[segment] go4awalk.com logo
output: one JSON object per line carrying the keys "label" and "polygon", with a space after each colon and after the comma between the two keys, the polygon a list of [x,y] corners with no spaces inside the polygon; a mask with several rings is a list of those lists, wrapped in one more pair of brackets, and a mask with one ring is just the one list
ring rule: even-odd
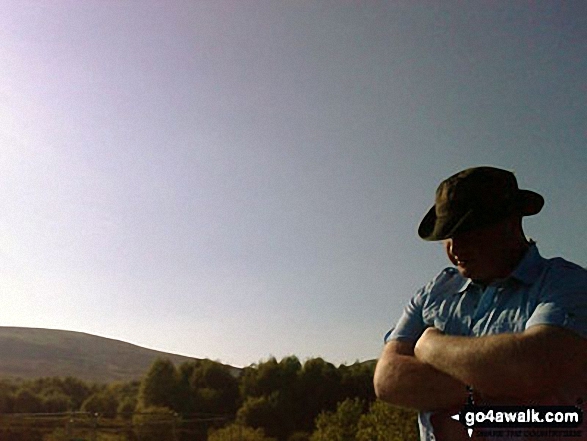
{"label": "go4awalk.com logo", "polygon": [[[568,432],[568,436],[573,436],[583,421],[583,414],[582,409],[576,406],[535,406],[531,407],[517,406],[476,406],[468,403],[458,414],[451,416],[466,427],[470,438],[474,429],[491,429],[520,430],[524,429],[543,430],[545,434],[551,429],[557,429],[556,433],[561,436]],[[566,429],[562,433],[558,429]]]}

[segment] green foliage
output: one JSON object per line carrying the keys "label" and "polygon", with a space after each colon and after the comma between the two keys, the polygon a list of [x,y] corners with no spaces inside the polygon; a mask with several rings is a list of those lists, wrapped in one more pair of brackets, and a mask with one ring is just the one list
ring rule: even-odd
{"label": "green foliage", "polygon": [[369,412],[363,413],[363,403],[358,398],[348,399],[338,404],[336,412],[322,412],[316,420],[316,431],[312,434],[311,441],[343,441],[347,440],[366,441],[418,441],[417,415],[415,411],[395,407],[381,401],[376,401],[370,405]]}
{"label": "green foliage", "polygon": [[311,430],[315,419],[320,412],[334,410],[338,402],[348,398],[342,394],[341,386],[342,380],[341,374],[334,365],[325,361],[321,358],[315,358],[306,361],[299,375],[299,389],[301,409],[300,427],[306,430]]}
{"label": "green foliage", "polygon": [[200,360],[196,361],[192,361],[181,364],[177,369],[178,375],[178,388],[176,397],[177,401],[177,411],[182,414],[192,414],[195,406],[195,401],[190,389],[190,379],[195,369],[200,365]]}
{"label": "green foliage", "polygon": [[[372,383],[374,363],[358,363],[336,367],[320,358],[309,359],[302,364],[296,356],[290,356],[278,361],[274,358],[244,369],[241,377],[235,378],[227,366],[208,360],[197,360],[182,364],[177,368],[167,359],[157,359],[140,382],[114,383],[107,385],[88,384],[74,378],[47,378],[23,381],[0,381],[0,414],[12,412],[49,412],[84,411],[101,414],[99,420],[120,428],[120,441],[205,440],[208,433],[212,440],[228,439],[238,430],[243,433],[243,439],[302,441],[345,440],[413,441],[417,439],[416,417],[414,412],[391,407],[375,400]],[[13,439],[32,441],[36,435],[32,426]],[[0,426],[0,440],[13,441],[12,435],[7,436]],[[236,424],[222,428],[225,421],[233,421],[236,415]]]}
{"label": "green foliage", "polygon": [[273,436],[278,433],[280,433],[282,428],[280,422],[278,392],[272,394],[267,396],[261,396],[257,397],[251,396],[246,400],[238,411],[237,415],[237,419],[241,424],[255,428],[263,428],[269,435]]}
{"label": "green foliage", "polygon": [[8,382],[4,381],[0,383],[0,414],[4,413],[8,413],[13,411],[14,392],[15,386]]}
{"label": "green foliage", "polygon": [[193,407],[190,411],[201,413],[226,414],[233,414],[236,412],[239,399],[238,380],[232,376],[227,367],[215,362],[208,360],[203,360],[192,370],[189,380],[189,388],[192,398]]}
{"label": "green foliage", "polygon": [[82,404],[81,409],[82,411],[100,415],[107,418],[113,418],[116,416],[119,404],[117,398],[111,390],[106,389],[93,394]]}
{"label": "green foliage", "polygon": [[241,375],[240,388],[242,398],[251,397],[258,397],[264,395],[268,395],[273,389],[271,385],[261,384],[270,381],[271,374],[277,364],[277,360],[273,357],[272,358],[257,365],[252,365],[244,369]]}
{"label": "green foliage", "polygon": [[375,399],[372,383],[374,363],[363,364],[357,363],[351,366],[342,366],[338,368],[320,358],[309,359],[302,365],[297,357],[285,357],[279,362],[274,358],[245,369],[240,380],[241,399],[243,403],[238,413],[239,419],[249,426],[256,428],[264,428],[267,434],[285,440],[295,432],[310,433],[314,430],[315,419],[322,411],[335,411],[337,403],[349,398],[359,398],[368,404]]}
{"label": "green foliage", "polygon": [[169,409],[176,409],[178,385],[179,385],[179,376],[173,363],[169,359],[157,358],[141,382],[139,397],[142,407],[149,407],[153,406],[160,407],[165,407]]}
{"label": "green foliage", "polygon": [[70,409],[75,410],[79,409],[82,404],[90,395],[96,391],[97,386],[93,385],[89,385],[83,381],[72,377],[61,378],[55,377],[45,377],[26,382],[25,385],[40,396],[63,395],[67,396],[70,401]]}
{"label": "green foliage", "polygon": [[138,396],[140,386],[140,382],[135,381],[123,383],[119,382],[112,383],[107,386],[112,392],[119,400],[119,401],[125,398],[131,398],[136,399]]}
{"label": "green foliage", "polygon": [[116,398],[117,405],[116,414],[122,418],[127,419],[131,418],[133,413],[137,407],[140,383],[136,381],[126,383],[113,383],[107,386],[107,392]]}
{"label": "green foliage", "polygon": [[311,430],[313,421],[319,410],[315,410],[318,405],[313,403],[310,408],[305,387],[305,379],[302,375],[302,365],[296,356],[284,357],[280,362],[273,358],[244,370],[240,383],[241,397],[244,403],[239,411],[239,416],[245,423],[254,427],[263,427],[268,435],[284,439],[289,434],[296,430]]}
{"label": "green foliage", "polygon": [[130,419],[134,412],[137,407],[137,399],[135,398],[126,397],[121,400],[116,410],[118,416],[124,419]]}
{"label": "green foliage", "polygon": [[279,363],[274,357],[266,361],[245,369],[241,375],[240,382],[241,398],[251,397],[267,396],[277,391],[283,395],[289,397],[293,396],[298,384],[298,375],[301,369],[301,364],[296,356],[284,357]]}
{"label": "green foliage", "polygon": [[369,362],[361,363],[357,362],[349,366],[341,365],[338,369],[341,376],[341,383],[340,385],[341,391],[344,397],[356,397],[360,398],[366,402],[372,402],[376,399],[373,384],[373,378],[375,362]]}
{"label": "green foliage", "polygon": [[44,394],[42,400],[42,407],[44,412],[49,413],[58,413],[65,412],[73,410],[72,399],[64,393],[60,391],[51,391]]}
{"label": "green foliage", "polygon": [[138,412],[133,417],[132,422],[135,428],[136,436],[142,441],[173,441],[176,431],[177,417],[172,410],[166,407],[158,406],[150,406],[146,407],[139,407]]}
{"label": "green foliage", "polygon": [[141,382],[139,394],[139,404],[143,407],[156,406],[169,408],[178,413],[186,415],[198,413],[214,414],[218,415],[235,414],[239,404],[238,380],[230,372],[227,367],[219,363],[208,360],[202,360],[182,364],[177,370],[172,362],[166,359],[157,359],[153,364]]}
{"label": "green foliage", "polygon": [[0,413],[36,413],[41,412],[54,413],[78,410],[81,404],[91,392],[91,388],[81,381],[71,378],[62,379],[56,378],[39,378],[39,379],[23,381],[19,380],[4,380],[0,382]]}
{"label": "green foliage", "polygon": [[311,434],[307,432],[301,431],[297,431],[293,433],[287,438],[287,441],[309,441],[310,439]]}
{"label": "green foliage", "polygon": [[40,396],[27,388],[22,388],[17,391],[14,397],[13,406],[13,412],[18,413],[37,413],[42,412],[43,408],[42,404],[42,400]]}
{"label": "green foliage", "polygon": [[70,435],[66,429],[58,428],[50,434],[44,435],[41,441],[65,441],[80,440],[87,441],[85,440],[102,441],[127,441],[130,439],[123,434],[111,433],[99,433],[95,434],[90,431],[88,433],[82,434],[73,438],[71,434]]}
{"label": "green foliage", "polygon": [[64,394],[70,397],[72,401],[72,405],[74,409],[79,409],[81,405],[93,391],[93,387],[81,380],[73,377],[67,377],[63,380],[59,380],[60,387]]}
{"label": "green foliage", "polygon": [[237,441],[235,440],[244,441],[275,441],[275,438],[267,437],[261,428],[256,429],[239,424],[232,424],[220,429],[211,430],[208,436],[208,441]]}
{"label": "green foliage", "polygon": [[363,402],[356,398],[352,399],[348,398],[339,404],[335,412],[323,412],[316,418],[316,430],[312,435],[310,441],[355,441],[358,427],[358,423],[363,411]]}
{"label": "green foliage", "polygon": [[358,428],[356,436],[356,441],[417,441],[419,438],[417,424],[417,413],[414,411],[392,406],[382,401],[377,401],[372,404],[368,413],[361,416],[358,424]]}

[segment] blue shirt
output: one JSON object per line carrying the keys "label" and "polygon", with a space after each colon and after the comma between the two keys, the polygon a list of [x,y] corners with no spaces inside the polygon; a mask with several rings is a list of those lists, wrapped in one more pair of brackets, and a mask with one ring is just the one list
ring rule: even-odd
{"label": "blue shirt", "polygon": [[[417,292],[406,307],[396,327],[391,331],[386,340],[399,340],[416,342],[427,327],[434,327],[449,335],[478,336],[512,332],[521,332],[532,326],[542,324],[564,327],[587,339],[587,270],[561,258],[546,259],[540,256],[537,247],[532,244],[514,271],[505,279],[496,281],[485,287],[461,276],[456,268],[447,268],[428,284]],[[422,440],[434,440],[428,412],[421,412],[419,416],[420,434]]]}

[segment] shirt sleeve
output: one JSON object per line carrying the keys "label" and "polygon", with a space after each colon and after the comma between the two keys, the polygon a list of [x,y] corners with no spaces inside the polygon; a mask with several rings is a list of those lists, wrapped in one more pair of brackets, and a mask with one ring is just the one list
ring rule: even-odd
{"label": "shirt sleeve", "polygon": [[574,266],[559,267],[555,270],[551,281],[544,286],[540,302],[536,307],[526,324],[526,328],[541,324],[559,326],[568,329],[587,339],[587,270]]}
{"label": "shirt sleeve", "polygon": [[[384,338],[385,343],[394,340],[398,340],[416,342],[427,327],[432,325],[424,320],[426,310],[430,313],[430,308],[435,298],[447,291],[454,292],[461,289],[466,280],[458,277],[458,272],[453,268],[446,268],[425,286],[417,291],[405,308],[396,326],[389,331]],[[436,314],[436,308],[432,308]]]}
{"label": "shirt sleeve", "polygon": [[424,291],[422,287],[410,301],[405,308],[395,328],[388,332],[384,339],[386,343],[392,340],[417,341],[421,334],[422,334],[426,327],[422,317],[422,310]]}

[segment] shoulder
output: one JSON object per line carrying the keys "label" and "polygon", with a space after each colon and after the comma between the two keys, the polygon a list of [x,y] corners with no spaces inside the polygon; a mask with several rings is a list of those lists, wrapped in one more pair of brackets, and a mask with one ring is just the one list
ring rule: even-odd
{"label": "shoulder", "polygon": [[545,265],[544,282],[550,285],[559,286],[577,287],[582,288],[587,291],[587,269],[583,268],[577,264],[569,261],[560,257],[554,257],[556,258],[545,259]]}
{"label": "shoulder", "polygon": [[544,259],[544,265],[541,273],[530,289],[535,293],[536,306],[526,325],[527,330],[537,325],[552,325],[572,331],[580,336],[587,337],[587,271],[576,264],[562,258],[554,258]]}
{"label": "shoulder", "polygon": [[459,273],[457,269],[453,267],[447,267],[439,273],[431,280],[427,286],[434,286],[439,285],[460,279],[465,280]]}
{"label": "shoulder", "polygon": [[433,279],[427,284],[423,290],[423,292],[432,298],[440,296],[449,293],[454,293],[463,290],[470,282],[470,280],[461,276],[457,269],[453,267],[448,267],[443,270]]}
{"label": "shoulder", "polygon": [[566,305],[566,310],[580,310],[587,311],[587,270],[576,264],[560,257],[544,259],[544,266],[541,274],[533,283],[535,291],[538,296],[538,301],[562,305]]}
{"label": "shoulder", "polygon": [[552,258],[545,259],[548,267],[554,269],[558,269],[562,271],[566,271],[578,274],[582,274],[583,276],[587,276],[587,269],[586,269],[575,263],[567,260],[561,257],[556,257]]}
{"label": "shoulder", "polygon": [[512,274],[513,277],[521,281],[528,286],[532,285],[540,290],[547,289],[547,291],[552,291],[552,289],[565,291],[570,290],[574,291],[578,288],[587,289],[587,270],[576,264],[560,257],[546,258],[540,255],[537,248],[534,244],[528,251],[521,262]]}

